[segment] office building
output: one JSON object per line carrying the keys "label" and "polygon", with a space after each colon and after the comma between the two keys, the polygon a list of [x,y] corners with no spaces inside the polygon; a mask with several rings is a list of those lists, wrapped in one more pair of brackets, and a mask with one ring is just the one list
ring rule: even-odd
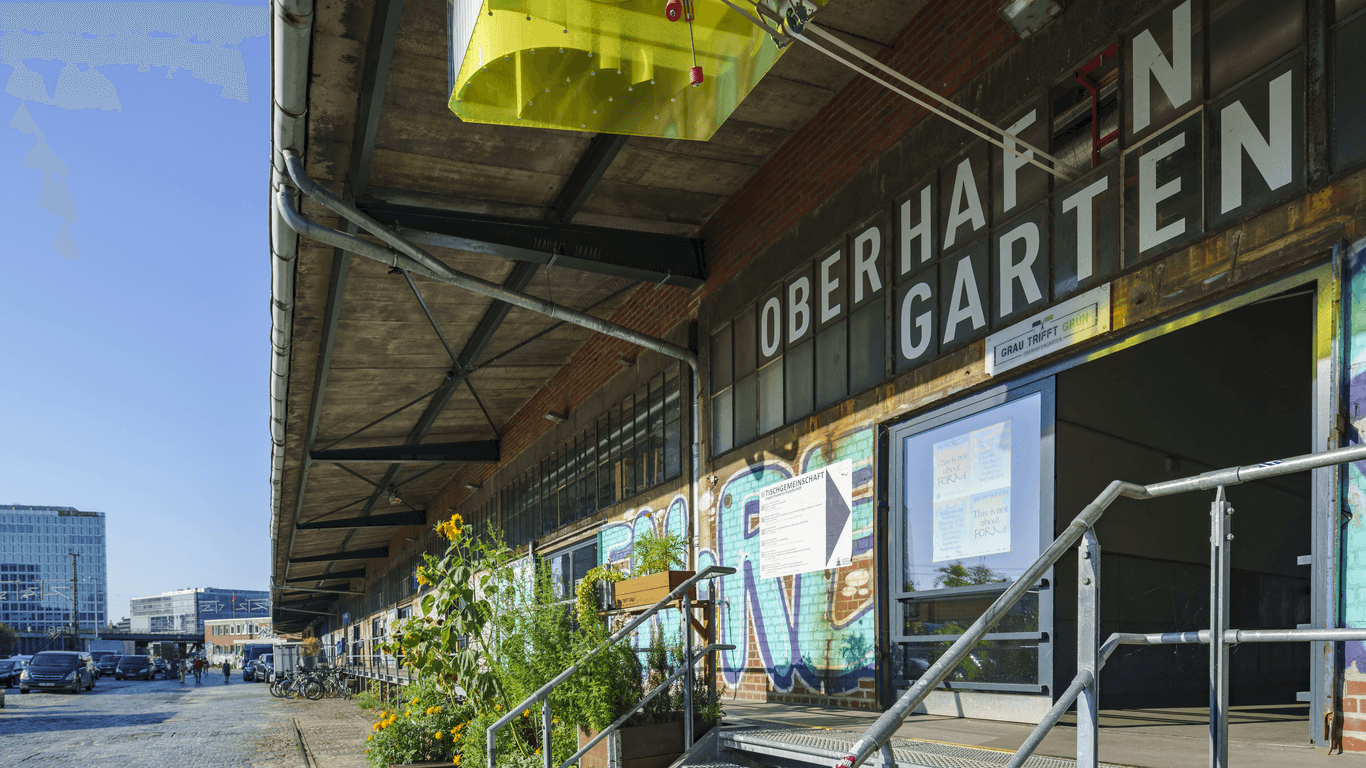
{"label": "office building", "polygon": [[240,590],[213,588],[187,588],[146,597],[133,598],[130,605],[131,615],[130,629],[132,633],[203,634],[206,620],[269,616],[269,593],[261,590]]}
{"label": "office building", "polygon": [[[27,653],[41,647],[69,647],[52,638],[70,634],[72,627],[72,591],[74,586],[79,607],[77,621],[79,627],[91,633],[105,624],[107,612],[107,575],[105,513],[82,511],[70,507],[15,505],[0,505],[0,621],[12,627],[20,636],[18,652]],[[74,580],[72,554],[76,556]]]}

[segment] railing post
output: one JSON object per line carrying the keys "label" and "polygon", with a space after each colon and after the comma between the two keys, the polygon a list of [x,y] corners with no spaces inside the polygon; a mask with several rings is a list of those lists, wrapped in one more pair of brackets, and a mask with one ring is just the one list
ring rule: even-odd
{"label": "railing post", "polygon": [[683,657],[685,665],[684,680],[684,751],[690,750],[693,744],[694,732],[693,693],[695,674],[693,655],[692,630],[691,622],[692,616],[692,604],[689,596],[687,592],[682,595],[683,618]]}
{"label": "railing post", "polygon": [[1078,609],[1077,664],[1078,672],[1085,670],[1092,672],[1092,680],[1079,694],[1076,705],[1077,719],[1077,768],[1098,768],[1099,723],[1098,719],[1100,618],[1099,606],[1101,565],[1100,560],[1100,545],[1092,527],[1083,534],[1078,547]]}
{"label": "railing post", "polygon": [[[707,628],[708,636],[704,639],[709,645],[717,642],[717,599],[716,580],[714,579],[708,584],[707,619]],[[708,698],[711,711],[715,711],[718,695],[716,679],[717,675],[716,656],[714,651],[708,654],[705,667],[708,681]]]}
{"label": "railing post", "polygon": [[1224,632],[1229,628],[1230,598],[1230,552],[1233,535],[1230,531],[1230,516],[1234,510],[1225,499],[1225,486],[1219,485],[1215,499],[1211,505],[1210,591],[1209,696],[1210,703],[1209,716],[1209,768],[1228,768],[1228,702],[1229,696],[1228,667],[1229,655]]}
{"label": "railing post", "polygon": [[552,735],[552,716],[549,695],[543,700],[542,713],[542,727],[543,731],[542,742],[542,748],[543,764],[544,768],[553,768]]}

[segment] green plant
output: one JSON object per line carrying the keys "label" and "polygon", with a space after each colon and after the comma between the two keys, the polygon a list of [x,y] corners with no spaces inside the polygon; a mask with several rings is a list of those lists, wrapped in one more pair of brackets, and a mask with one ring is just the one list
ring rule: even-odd
{"label": "green plant", "polygon": [[687,545],[681,534],[671,532],[661,535],[651,529],[635,541],[632,570],[632,576],[641,576],[665,572],[683,567],[686,561]]}
{"label": "green plant", "polygon": [[619,582],[625,578],[625,574],[610,564],[606,564],[590,569],[576,587],[576,616],[582,626],[598,624],[599,603],[597,593],[597,584],[602,583],[613,584]]}
{"label": "green plant", "polygon": [[378,708],[382,702],[380,691],[380,683],[372,681],[369,685],[354,698],[355,703],[363,710],[372,710]]}
{"label": "green plant", "polygon": [[473,707],[456,701],[431,682],[419,680],[404,690],[405,701],[392,709],[383,709],[366,742],[366,757],[369,764],[378,768],[386,768],[390,765],[436,759],[449,760],[456,765],[460,764],[467,725],[473,717]]}

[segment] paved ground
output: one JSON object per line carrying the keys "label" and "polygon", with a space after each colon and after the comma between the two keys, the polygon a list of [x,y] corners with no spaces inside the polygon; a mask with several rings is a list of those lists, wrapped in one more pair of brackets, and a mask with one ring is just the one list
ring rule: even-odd
{"label": "paved ground", "polygon": [[21,766],[97,766],[101,768],[227,768],[246,765],[255,768],[305,768],[295,741],[295,722],[303,732],[315,768],[363,768],[363,742],[371,721],[351,702],[329,700],[316,702],[279,700],[270,696],[266,684],[243,683],[235,671],[231,683],[224,686],[222,674],[208,675],[201,686],[170,681],[115,681],[107,676],[97,682],[94,692],[19,694],[17,688],[6,691],[6,707],[0,711],[0,767]]}

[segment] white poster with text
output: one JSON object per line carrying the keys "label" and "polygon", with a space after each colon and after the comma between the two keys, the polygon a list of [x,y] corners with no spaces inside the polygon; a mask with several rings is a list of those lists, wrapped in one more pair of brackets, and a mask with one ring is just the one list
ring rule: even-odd
{"label": "white poster with text", "polygon": [[779,577],[836,568],[850,563],[852,559],[852,460],[844,460],[760,490],[760,578]]}
{"label": "white poster with text", "polygon": [[1008,552],[1011,547],[1011,419],[933,444],[933,562],[942,562]]}

